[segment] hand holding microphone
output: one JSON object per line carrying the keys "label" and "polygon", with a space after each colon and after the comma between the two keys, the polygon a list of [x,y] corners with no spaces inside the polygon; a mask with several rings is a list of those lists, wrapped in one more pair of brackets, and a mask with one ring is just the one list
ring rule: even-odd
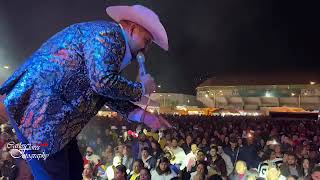
{"label": "hand holding microphone", "polygon": [[141,83],[143,84],[145,90],[145,94],[143,95],[148,95],[152,93],[156,90],[156,84],[153,77],[151,77],[151,75],[146,73],[145,62],[145,58],[142,52],[139,52],[136,58],[139,65],[139,71]]}
{"label": "hand holding microphone", "polygon": [[154,79],[152,78],[150,74],[147,74],[145,75],[140,78],[145,90],[144,95],[148,95],[152,93],[156,90],[156,87]]}

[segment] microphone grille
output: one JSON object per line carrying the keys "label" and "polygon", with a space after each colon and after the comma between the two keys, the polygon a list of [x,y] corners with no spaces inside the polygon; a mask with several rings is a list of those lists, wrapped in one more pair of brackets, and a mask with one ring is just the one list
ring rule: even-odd
{"label": "microphone grille", "polygon": [[137,57],[136,57],[138,62],[145,62],[145,58],[143,53],[141,52],[140,51],[137,55]]}

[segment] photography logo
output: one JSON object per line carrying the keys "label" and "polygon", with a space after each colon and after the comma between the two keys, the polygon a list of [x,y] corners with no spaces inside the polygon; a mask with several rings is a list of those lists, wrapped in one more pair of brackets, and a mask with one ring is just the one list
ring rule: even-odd
{"label": "photography logo", "polygon": [[42,147],[46,147],[49,145],[46,143],[40,143],[35,145],[31,144],[28,144],[16,143],[12,141],[8,143],[7,146],[12,157],[16,159],[18,158],[22,158],[26,160],[37,159],[44,159],[44,160],[50,155],[43,152],[41,150]]}

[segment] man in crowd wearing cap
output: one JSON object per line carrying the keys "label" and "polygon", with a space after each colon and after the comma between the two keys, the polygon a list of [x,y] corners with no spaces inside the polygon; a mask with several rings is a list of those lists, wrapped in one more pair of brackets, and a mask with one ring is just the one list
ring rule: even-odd
{"label": "man in crowd wearing cap", "polygon": [[82,159],[77,145],[76,136],[92,117],[105,105],[117,112],[130,121],[140,122],[144,116],[144,123],[155,130],[163,125],[170,125],[162,118],[146,112],[132,103],[140,100],[142,96],[152,93],[155,89],[154,79],[148,74],[140,77],[140,82],[129,81],[119,74],[126,67],[139,52],[146,52],[152,41],[165,50],[168,50],[168,41],[166,32],[157,15],[149,9],[139,5],[134,6],[114,6],[106,8],[108,15],[116,22],[98,21],[75,24],[66,28],[52,37],[45,43],[18,69],[14,73],[0,88],[0,95],[6,95],[4,102],[9,119],[22,143],[27,144],[47,143],[46,147],[40,149],[40,153],[45,153],[50,155],[46,160],[28,159],[29,164],[36,179],[81,179],[81,173],[83,169]]}

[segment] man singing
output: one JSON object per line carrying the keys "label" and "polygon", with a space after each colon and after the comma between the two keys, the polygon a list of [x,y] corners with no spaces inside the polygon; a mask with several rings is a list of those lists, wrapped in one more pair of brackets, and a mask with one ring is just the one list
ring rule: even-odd
{"label": "man singing", "polygon": [[81,174],[83,167],[82,158],[77,145],[76,136],[92,117],[105,105],[117,112],[130,121],[139,122],[143,115],[145,124],[154,129],[169,125],[166,120],[150,113],[143,114],[145,111],[132,103],[140,100],[142,96],[152,93],[155,89],[154,79],[148,74],[140,77],[141,81],[137,82],[130,81],[120,75],[121,71],[126,67],[139,52],[146,52],[149,46],[153,42],[160,46],[164,50],[168,51],[168,41],[166,32],[157,15],[151,10],[140,5],[132,6],[114,6],[106,8],[107,14],[116,22],[99,21],[74,24],[57,33],[46,42],[36,51],[26,61],[0,88],[0,95],[6,95],[4,102],[10,122],[14,128],[19,139],[23,143],[35,144],[40,143],[47,143],[47,147],[41,149],[42,153],[47,153],[51,156],[44,160],[28,159],[29,164],[36,179],[70,179],[74,180],[82,178]]}

